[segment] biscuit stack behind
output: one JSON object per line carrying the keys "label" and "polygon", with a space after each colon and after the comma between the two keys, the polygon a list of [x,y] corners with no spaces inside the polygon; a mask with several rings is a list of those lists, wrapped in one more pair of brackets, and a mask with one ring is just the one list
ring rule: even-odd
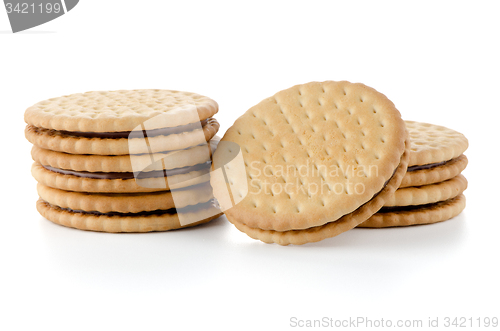
{"label": "biscuit stack behind", "polygon": [[136,232],[163,231],[203,223],[219,216],[221,212],[213,205],[213,195],[209,180],[212,153],[218,140],[212,140],[219,128],[218,122],[212,117],[218,110],[218,104],[209,98],[193,93],[165,90],[123,90],[80,93],[42,101],[27,109],[25,113],[26,137],[33,144],[32,155],[35,162],[32,167],[32,174],[38,182],[39,199],[37,209],[46,218],[55,223],[79,229],[110,232]]}
{"label": "biscuit stack behind", "polygon": [[435,223],[446,220],[458,215],[465,207],[465,197],[462,193],[467,187],[467,181],[461,173],[467,165],[468,161],[464,153],[468,146],[468,142],[463,134],[445,127],[431,124],[409,121],[405,121],[411,137],[411,150],[409,167],[400,187],[379,212],[358,227],[385,227]]}

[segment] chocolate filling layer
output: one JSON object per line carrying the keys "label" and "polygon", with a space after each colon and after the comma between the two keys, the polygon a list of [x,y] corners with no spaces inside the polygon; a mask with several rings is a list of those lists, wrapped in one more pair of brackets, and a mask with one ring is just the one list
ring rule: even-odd
{"label": "chocolate filling layer", "polygon": [[150,137],[162,135],[168,135],[191,131],[198,129],[204,126],[208,123],[213,123],[216,119],[209,118],[202,121],[181,126],[148,130],[138,131],[107,132],[90,132],[68,131],[58,131],[61,133],[67,135],[90,138],[137,138]]}
{"label": "chocolate filling layer", "polygon": [[381,190],[375,194],[373,195],[372,199],[371,198],[368,202],[372,200],[379,195],[386,187],[390,181],[394,176],[399,168],[399,165],[398,165],[389,179],[387,180],[386,181],[383,186]]}
{"label": "chocolate filling layer", "polygon": [[382,207],[378,212],[379,213],[400,212],[413,211],[425,208],[429,208],[434,206],[440,203],[442,203],[442,201],[439,202],[426,204],[420,205],[397,206],[386,207]]}
{"label": "chocolate filling layer", "polygon": [[73,213],[86,214],[101,216],[119,216],[126,217],[159,215],[170,214],[194,212],[205,209],[215,206],[215,200],[213,199],[207,202],[185,207],[177,209],[175,208],[164,210],[145,211],[137,213],[130,213],[110,212],[104,213],[96,211],[91,211],[75,210],[67,208],[62,208],[58,206],[53,205],[45,201],[45,203],[54,208]]}
{"label": "chocolate filling layer", "polygon": [[446,161],[435,163],[423,165],[412,166],[408,167],[407,172],[416,171],[420,170],[429,169],[440,166],[444,165],[453,161],[457,159],[456,158],[454,159],[453,159]]}
{"label": "chocolate filling layer", "polygon": [[194,171],[209,169],[211,165],[211,161],[193,166],[177,168],[168,170],[161,170],[145,172],[141,172],[135,177],[133,172],[93,172],[77,171],[61,169],[48,166],[42,165],[47,170],[66,175],[71,175],[85,178],[100,179],[131,179],[138,178],[136,179],[153,178],[166,177],[176,175],[185,174]]}

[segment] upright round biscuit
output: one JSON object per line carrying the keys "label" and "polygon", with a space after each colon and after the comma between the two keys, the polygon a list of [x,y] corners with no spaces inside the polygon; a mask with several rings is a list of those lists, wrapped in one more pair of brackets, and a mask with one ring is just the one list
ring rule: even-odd
{"label": "upright round biscuit", "polygon": [[[223,185],[211,178],[214,193],[227,217],[250,228],[275,231],[299,230],[318,227],[352,213],[379,193],[390,180],[402,162],[407,132],[399,112],[386,96],[367,86],[357,83],[326,81],[294,86],[262,101],[242,115],[226,133],[221,141],[236,143],[241,149],[245,167],[245,178],[227,176],[229,184]],[[235,206],[225,205],[221,197],[225,190],[241,187],[241,182],[248,187],[248,194]],[[224,167],[225,150],[220,148],[214,153],[214,168]],[[350,224],[343,232],[365,220],[360,219],[357,224]]]}
{"label": "upright round biscuit", "polygon": [[[155,124],[151,123],[150,129],[179,126],[197,122],[213,116],[218,110],[218,105],[214,100],[196,93],[156,89],[144,89],[140,90],[96,91],[74,94],[53,98],[39,102],[26,110],[25,115],[25,122],[39,128],[51,129],[61,131],[90,132],[114,132],[131,131],[146,121],[158,115],[167,114],[171,115],[168,122],[160,121]],[[191,116],[193,109],[197,112],[199,119]]]}

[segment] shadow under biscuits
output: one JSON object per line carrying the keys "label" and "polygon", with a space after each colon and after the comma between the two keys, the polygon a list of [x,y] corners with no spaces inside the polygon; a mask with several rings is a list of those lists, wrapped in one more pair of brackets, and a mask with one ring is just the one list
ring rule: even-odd
{"label": "shadow under biscuits", "polygon": [[90,284],[95,287],[94,283],[97,274],[100,281],[104,277],[117,280],[116,287],[124,283],[147,281],[154,286],[178,286],[181,279],[184,284],[201,281],[201,270],[205,275],[210,272],[217,247],[216,243],[224,243],[223,233],[219,227],[229,222],[221,217],[195,227],[162,232],[138,233],[123,233],[117,234],[101,232],[84,231],[59,225],[40,217],[41,242],[54,264],[55,270],[63,271],[64,277],[72,279],[77,282]]}
{"label": "shadow under biscuits", "polygon": [[[392,251],[396,250],[400,252],[416,250],[432,252],[452,250],[461,244],[465,238],[466,232],[466,215],[462,211],[460,214],[451,219],[437,223],[427,224],[420,224],[408,226],[380,228],[356,228],[346,233],[348,236],[339,236],[337,241],[331,243],[331,246],[346,245],[356,246],[354,249],[380,249],[384,251]],[[327,246],[326,243],[321,246]]]}

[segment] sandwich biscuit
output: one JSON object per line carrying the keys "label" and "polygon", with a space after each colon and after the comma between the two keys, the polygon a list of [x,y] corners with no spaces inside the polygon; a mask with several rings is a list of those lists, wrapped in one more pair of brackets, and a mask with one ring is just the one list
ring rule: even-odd
{"label": "sandwich biscuit", "polygon": [[[229,221],[239,229],[252,237],[269,243],[274,242],[282,245],[307,243],[331,237],[348,230],[363,222],[379,210],[399,186],[407,168],[409,156],[408,132],[398,110],[386,96],[367,86],[357,83],[326,81],[298,85],[280,92],[256,105],[243,114],[225,134],[220,143],[232,143],[240,147],[244,163],[244,175],[234,176],[226,170],[227,180],[223,183],[211,177],[214,193]],[[232,152],[221,145],[214,154],[214,169],[223,168],[227,153]],[[244,197],[234,206],[224,196],[227,191]],[[241,187],[248,187],[248,192],[241,191]]]}
{"label": "sandwich biscuit", "polygon": [[220,125],[212,116],[218,111],[218,103],[208,98],[194,93],[164,90],[120,90],[79,93],[42,101],[27,109],[25,113],[26,128],[25,133],[27,139],[34,144],[31,155],[33,159],[32,174],[38,182],[37,188],[40,199],[36,206],[41,215],[55,223],[84,230],[111,232],[137,232],[164,231],[203,223],[222,215],[215,202],[209,181],[212,155],[219,140],[215,135]]}
{"label": "sandwich biscuit", "polygon": [[378,228],[432,223],[444,221],[456,216],[465,208],[465,196],[462,194],[467,187],[467,181],[461,173],[467,165],[467,159],[463,152],[468,148],[468,142],[464,135],[446,127],[425,123],[405,121],[410,134],[412,146],[410,156],[410,165],[399,189],[389,198],[381,209],[367,221],[357,226]]}
{"label": "sandwich biscuit", "polygon": [[468,141],[464,135],[454,130],[445,127],[432,124],[412,121],[405,121],[408,131],[409,131],[412,144],[408,171],[400,187],[419,186],[440,182],[455,177],[461,173],[467,165],[468,161],[464,153],[468,146]]}

